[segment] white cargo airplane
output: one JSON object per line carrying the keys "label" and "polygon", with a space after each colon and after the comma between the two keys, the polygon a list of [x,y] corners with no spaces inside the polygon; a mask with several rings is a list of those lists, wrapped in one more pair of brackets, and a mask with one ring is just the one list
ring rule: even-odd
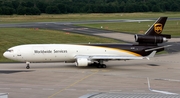
{"label": "white cargo airplane", "polygon": [[158,52],[163,51],[166,46],[160,46],[157,44],[161,43],[166,42],[169,37],[170,40],[171,36],[172,35],[166,35],[161,33],[164,27],[167,17],[160,17],[146,32],[144,35],[140,35],[136,34],[135,37],[137,44],[85,44],[32,44],[15,46],[11,48],[10,48],[3,54],[6,58],[18,61],[25,62],[26,62],[27,66],[26,67],[28,70],[30,67],[30,62],[75,62],[77,67],[78,66],[84,66],[95,65],[99,68],[106,68],[106,65],[102,63],[104,62],[102,61],[117,60],[126,60],[145,59],[149,59],[149,58],[154,56],[156,52]]}

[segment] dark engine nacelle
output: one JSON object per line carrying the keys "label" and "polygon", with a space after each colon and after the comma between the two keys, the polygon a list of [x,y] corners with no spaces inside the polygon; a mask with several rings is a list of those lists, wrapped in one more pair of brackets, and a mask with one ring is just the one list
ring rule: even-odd
{"label": "dark engine nacelle", "polygon": [[145,43],[156,44],[160,43],[167,42],[167,38],[162,36],[154,36],[140,35],[136,34],[135,37],[135,41],[141,43]]}

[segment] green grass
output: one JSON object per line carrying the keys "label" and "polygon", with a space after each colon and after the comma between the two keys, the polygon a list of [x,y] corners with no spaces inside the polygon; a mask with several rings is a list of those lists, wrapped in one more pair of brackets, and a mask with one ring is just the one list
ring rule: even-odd
{"label": "green grass", "polygon": [[[134,34],[134,33],[139,34],[144,34],[149,27],[154,23],[154,21],[151,21],[147,22],[129,22],[113,23],[107,23],[91,24],[79,24],[79,26],[82,26],[94,28],[104,29],[116,31],[121,32],[128,32]],[[180,37],[180,20],[176,21],[167,21],[164,28],[163,33],[164,34],[170,34],[174,37]],[[104,28],[101,28],[102,27]]]}
{"label": "green grass", "polygon": [[0,23],[11,23],[28,22],[49,22],[66,21],[71,21],[88,20],[99,20],[116,19],[130,19],[147,18],[156,18],[161,16],[176,17],[180,17],[180,13],[178,12],[169,12],[157,13],[147,12],[145,13],[112,13],[114,14],[110,13],[104,14],[99,13],[83,14],[59,14],[55,15],[51,14],[33,15],[0,15]]}
{"label": "green grass", "polygon": [[[138,19],[147,18],[145,19],[152,18],[157,18],[161,16],[167,16],[170,18],[176,17],[180,17],[180,13],[178,12],[169,12],[157,13],[147,12],[145,13],[112,13],[104,14],[100,13],[82,14],[59,14],[55,15],[51,14],[33,15],[0,15],[0,23],[10,23],[29,22],[49,22],[68,21],[73,21],[90,20],[98,20],[117,19]],[[149,26],[153,24],[153,22],[140,22],[142,23],[135,22],[132,22],[128,23],[113,23],[93,24],[81,25],[84,26],[96,28],[100,28],[102,26],[106,29],[122,32],[143,33],[149,28]],[[179,29],[180,21],[168,21],[165,28],[163,33],[169,34],[170,33],[174,36],[179,37],[180,35]],[[177,22],[179,23],[177,26]]]}
{"label": "green grass", "polygon": [[53,44],[70,43],[105,43],[118,43],[119,41],[111,39],[103,38],[92,36],[76,34],[59,31],[50,30],[36,29],[38,30],[31,28],[1,28],[0,31],[0,51],[0,62],[9,62],[11,61],[7,59],[2,56],[3,52],[4,52],[9,48],[13,46],[24,44]]}

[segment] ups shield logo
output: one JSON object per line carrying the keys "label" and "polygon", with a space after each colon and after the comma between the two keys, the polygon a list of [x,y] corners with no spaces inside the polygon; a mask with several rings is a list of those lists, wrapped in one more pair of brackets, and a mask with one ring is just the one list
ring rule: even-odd
{"label": "ups shield logo", "polygon": [[160,34],[162,31],[162,24],[158,23],[157,22],[154,26],[154,31],[158,34]]}

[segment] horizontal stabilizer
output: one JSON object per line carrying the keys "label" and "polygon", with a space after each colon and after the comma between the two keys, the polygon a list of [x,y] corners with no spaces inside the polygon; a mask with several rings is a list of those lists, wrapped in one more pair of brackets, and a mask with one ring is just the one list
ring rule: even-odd
{"label": "horizontal stabilizer", "polygon": [[154,48],[144,50],[147,51],[145,52],[156,50],[169,47],[173,45],[165,45],[167,46],[162,46]]}

